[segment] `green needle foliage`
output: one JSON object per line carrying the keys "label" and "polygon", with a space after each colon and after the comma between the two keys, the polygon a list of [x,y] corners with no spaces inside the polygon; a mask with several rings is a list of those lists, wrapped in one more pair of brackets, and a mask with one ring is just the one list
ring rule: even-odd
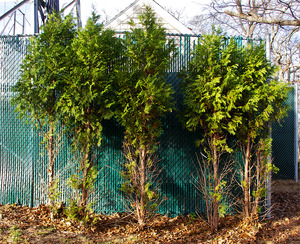
{"label": "green needle foliage", "polygon": [[28,53],[25,58],[21,67],[21,72],[20,79],[13,88],[15,95],[12,101],[21,117],[35,124],[40,131],[44,132],[44,141],[47,145],[48,163],[48,191],[49,203],[52,205],[51,189],[54,183],[54,169],[55,157],[57,150],[60,136],[55,135],[57,127],[60,118],[59,107],[60,106],[58,102],[62,94],[66,77],[69,75],[71,44],[75,34],[75,27],[71,15],[64,18],[57,14],[49,15],[48,23],[42,27],[40,35],[32,37],[28,49]]}
{"label": "green needle foliage", "polygon": [[121,52],[123,48],[119,39],[114,36],[114,32],[110,30],[103,30],[103,25],[98,23],[99,16],[97,16],[93,13],[91,18],[89,18],[84,29],[81,29],[72,44],[72,54],[70,58],[72,61],[72,67],[60,100],[60,105],[64,123],[68,126],[73,137],[73,147],[79,157],[79,161],[80,175],[73,175],[70,181],[72,186],[80,191],[81,195],[79,202],[79,209],[85,210],[88,203],[88,197],[97,176],[97,172],[92,155],[93,150],[100,147],[102,136],[102,121],[105,119],[110,119],[113,115],[112,107],[115,102],[114,89],[113,85],[116,73],[117,67],[120,62]]}
{"label": "green needle foliage", "polygon": [[239,71],[240,81],[243,86],[243,92],[242,96],[239,100],[239,107],[237,112],[241,114],[242,122],[237,131],[237,136],[244,159],[244,163],[240,171],[241,183],[244,196],[243,204],[245,218],[257,217],[259,207],[261,200],[266,194],[265,184],[269,174],[274,168],[267,158],[271,152],[270,124],[275,120],[279,120],[285,116],[288,108],[285,103],[289,89],[286,84],[273,80],[271,76],[275,75],[276,70],[266,58],[265,53],[264,45],[249,45],[241,50]]}
{"label": "green needle foliage", "polygon": [[[200,40],[193,55],[193,59],[188,65],[188,70],[182,73],[184,79],[183,84],[185,97],[184,101],[185,107],[185,126],[190,130],[195,130],[202,127],[206,136],[211,137],[217,134],[221,135],[226,133],[235,134],[238,125],[241,124],[241,118],[233,114],[236,108],[236,103],[242,94],[242,87],[239,83],[239,78],[237,74],[239,58],[240,53],[236,43],[232,39],[226,48],[226,38],[221,35],[220,31],[214,31],[213,35],[205,35]],[[226,141],[222,142],[220,140],[218,147],[231,151],[226,145]]]}
{"label": "green needle foliage", "polygon": [[145,10],[139,17],[141,28],[137,28],[132,20],[130,23],[131,27],[131,33],[127,32],[124,43],[127,62],[119,76],[119,80],[117,94],[118,107],[116,112],[116,116],[121,125],[125,128],[124,152],[128,162],[124,175],[127,180],[122,189],[127,193],[130,198],[130,202],[134,212],[140,225],[144,226],[147,219],[156,207],[157,194],[154,188],[153,176],[155,175],[155,161],[152,156],[157,147],[158,139],[162,132],[162,127],[160,118],[164,116],[166,112],[172,111],[173,105],[172,101],[173,89],[165,80],[165,72],[167,71],[171,54],[175,52],[173,41],[167,41],[165,30],[157,21],[154,13],[150,7],[145,6]]}
{"label": "green needle foliage", "polygon": [[[189,63],[187,71],[183,72],[184,103],[185,107],[184,120],[186,128],[190,130],[203,129],[205,138],[198,142],[203,144],[207,155],[207,168],[212,167],[207,185],[213,189],[205,197],[210,205],[208,218],[212,231],[217,231],[220,206],[223,198],[219,190],[224,181],[219,180],[225,175],[220,170],[221,156],[223,152],[231,153],[233,149],[228,146],[227,135],[236,135],[244,157],[244,161],[240,170],[242,187],[244,196],[243,206],[246,218],[256,215],[261,200],[265,195],[266,190],[264,186],[267,176],[274,167],[267,161],[267,157],[270,153],[269,124],[276,119],[280,119],[286,114],[287,108],[284,104],[288,91],[287,86],[270,78],[276,71],[266,59],[263,45],[251,45],[239,48],[233,39],[226,45],[226,40],[219,31],[214,30],[213,34],[205,36],[199,40],[199,44],[194,53],[193,60]],[[252,202],[252,195],[255,200]]]}
{"label": "green needle foliage", "polygon": [[205,139],[197,143],[203,143],[208,159],[207,164],[212,165],[213,170],[210,182],[213,189],[210,195],[212,204],[208,218],[209,223],[213,232],[218,229],[219,215],[219,205],[222,199],[219,192],[221,181],[220,163],[221,155],[225,152],[232,152],[232,149],[228,146],[227,139],[227,134],[235,134],[238,127],[241,123],[242,119],[240,115],[235,113],[238,105],[237,103],[242,94],[242,86],[239,81],[238,68],[240,51],[236,44],[232,39],[226,46],[226,39],[222,36],[220,31],[214,31],[213,34],[203,36],[196,47],[192,61],[188,65],[187,71],[183,72],[184,106],[185,104],[184,119],[186,128],[190,130],[203,129]]}

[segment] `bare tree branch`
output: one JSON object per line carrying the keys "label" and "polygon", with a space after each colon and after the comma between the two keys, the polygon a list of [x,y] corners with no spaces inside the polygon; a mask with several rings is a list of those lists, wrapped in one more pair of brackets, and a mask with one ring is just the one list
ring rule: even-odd
{"label": "bare tree branch", "polygon": [[228,15],[253,22],[268,24],[276,24],[282,26],[300,26],[300,21],[299,19],[295,20],[275,19],[273,18],[267,18],[261,17],[254,13],[248,13],[248,15],[247,15],[243,13],[237,13],[227,10],[225,10],[224,13],[226,13]]}
{"label": "bare tree branch", "polygon": [[221,29],[226,30],[227,35],[240,35],[246,38],[266,38],[269,34],[271,37],[271,61],[275,64],[279,66],[278,78],[287,82],[299,82],[300,74],[299,64],[300,62],[300,38],[299,34],[300,26],[300,0],[212,0],[210,4],[206,6],[206,11],[205,15],[195,16],[190,23],[191,27],[197,32],[207,32],[212,24]]}

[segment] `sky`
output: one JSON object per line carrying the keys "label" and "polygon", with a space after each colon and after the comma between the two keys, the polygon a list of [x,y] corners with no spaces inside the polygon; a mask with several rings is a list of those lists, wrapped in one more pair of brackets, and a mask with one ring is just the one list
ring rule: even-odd
{"label": "sky", "polygon": [[[105,0],[107,1],[99,0],[81,0],[81,17],[83,25],[85,24],[87,19],[90,15],[92,10],[92,5],[94,5],[98,13],[104,17],[106,15],[111,18],[112,18],[132,3],[135,0]],[[180,20],[185,23],[194,16],[200,13],[204,3],[205,4],[211,0],[156,0],[156,2],[167,9],[170,9],[174,11],[178,10],[178,11],[182,12],[182,16],[186,16]],[[30,3],[24,4],[21,10],[25,15],[27,20],[25,24],[25,34],[29,34],[33,33],[33,0],[30,0]],[[22,0],[0,0],[0,16],[10,9]],[[0,22],[0,35],[3,30],[6,26],[5,33],[12,29],[12,24],[6,25],[9,19],[8,17],[1,21]],[[60,0],[60,8],[67,5],[69,3],[73,0]],[[17,16],[18,21],[22,24],[23,22],[23,14],[18,11]],[[21,30],[21,25],[20,24],[17,30]],[[11,24],[14,21],[10,21]]]}
{"label": "sky", "polygon": [[[109,17],[113,17],[124,9],[131,4],[135,0],[110,0],[106,1],[100,0],[97,1],[93,0],[81,0],[82,21],[85,22],[92,10],[92,5],[94,4],[99,14],[103,13],[103,9]],[[163,7],[169,9],[183,11],[183,16],[194,16],[198,14],[201,10],[203,4],[209,2],[209,0],[183,0],[185,1],[179,0],[155,0]],[[60,0],[60,4],[62,5],[66,2],[70,2],[67,0]]]}

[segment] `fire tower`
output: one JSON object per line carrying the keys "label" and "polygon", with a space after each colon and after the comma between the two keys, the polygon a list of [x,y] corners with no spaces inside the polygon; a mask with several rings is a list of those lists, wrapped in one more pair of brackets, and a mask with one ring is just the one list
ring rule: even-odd
{"label": "fire tower", "polygon": [[[40,26],[45,24],[47,20],[49,14],[54,13],[52,12],[62,13],[68,8],[72,6],[76,11],[77,23],[80,28],[81,26],[80,0],[74,0],[72,1],[62,8],[60,8],[59,0],[22,0],[17,4],[13,7],[0,16],[0,22],[5,22],[4,26],[0,31],[0,35],[3,35],[4,32],[8,33],[8,35],[13,35],[17,34],[16,29],[21,27],[21,34],[25,34],[24,30],[26,24],[32,26],[33,23],[34,32],[35,33],[39,33]],[[33,10],[30,14],[26,14],[24,10],[24,6],[33,5]],[[28,19],[30,16],[32,20],[33,18],[33,22]]]}

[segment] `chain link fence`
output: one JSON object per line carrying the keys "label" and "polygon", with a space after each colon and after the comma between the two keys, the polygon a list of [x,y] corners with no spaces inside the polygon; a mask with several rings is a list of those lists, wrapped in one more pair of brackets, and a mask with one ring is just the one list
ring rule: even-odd
{"label": "chain link fence", "polygon": [[[0,115],[0,204],[13,203],[17,202],[24,205],[35,206],[45,202],[47,191],[47,155],[42,140],[42,134],[31,124],[27,124],[18,118],[10,102],[13,95],[11,87],[19,80],[20,66],[24,57],[29,40],[29,36],[1,36],[0,41],[0,88],[1,92]],[[197,212],[204,212],[204,202],[197,192],[194,183],[193,174],[195,176],[197,160],[196,154],[201,151],[195,145],[195,140],[202,136],[198,133],[194,133],[184,130],[178,120],[178,114],[174,112],[169,114],[163,121],[164,131],[161,137],[158,152],[161,186],[161,191],[164,201],[160,207],[160,212],[164,214],[175,215]],[[122,147],[123,129],[113,120],[103,122],[103,133],[104,137],[101,151],[95,152],[95,161],[99,171],[94,192],[91,194],[95,212],[113,213],[127,210],[124,195],[120,189],[123,181],[120,175],[124,161]],[[274,159],[282,174],[278,174],[278,178],[282,176],[289,178],[295,173],[292,161],[286,162],[287,154],[293,155],[293,139],[286,137],[286,130],[290,135],[295,129],[294,120],[295,109],[294,106],[283,124],[284,132],[274,129],[273,134],[274,139],[273,148]],[[179,56],[173,60],[167,76],[168,81],[174,86],[176,105],[180,109],[182,105],[182,97],[179,84],[178,72],[187,64],[191,57],[191,53],[198,41],[199,36],[168,35],[168,38],[173,38],[179,51]],[[60,146],[60,150],[55,161],[56,178],[59,179],[59,190],[61,194],[61,199],[66,202],[74,196],[74,192],[66,184],[68,178],[76,169],[76,159],[71,151],[70,140],[67,135],[63,135]],[[248,41],[237,37],[238,45],[243,45]],[[289,143],[288,145],[284,144],[290,151],[285,150],[281,142]],[[295,93],[292,93],[288,102],[293,101]]]}
{"label": "chain link fence", "polygon": [[272,136],[273,140],[272,145],[272,157],[274,165],[279,168],[279,172],[277,174],[273,174],[273,179],[277,179],[292,180],[298,181],[298,119],[297,112],[298,98],[297,91],[298,89],[296,84],[293,90],[289,94],[289,96],[286,102],[290,106],[290,110],[288,112],[288,116],[283,119],[280,123],[275,122],[272,126]]}

